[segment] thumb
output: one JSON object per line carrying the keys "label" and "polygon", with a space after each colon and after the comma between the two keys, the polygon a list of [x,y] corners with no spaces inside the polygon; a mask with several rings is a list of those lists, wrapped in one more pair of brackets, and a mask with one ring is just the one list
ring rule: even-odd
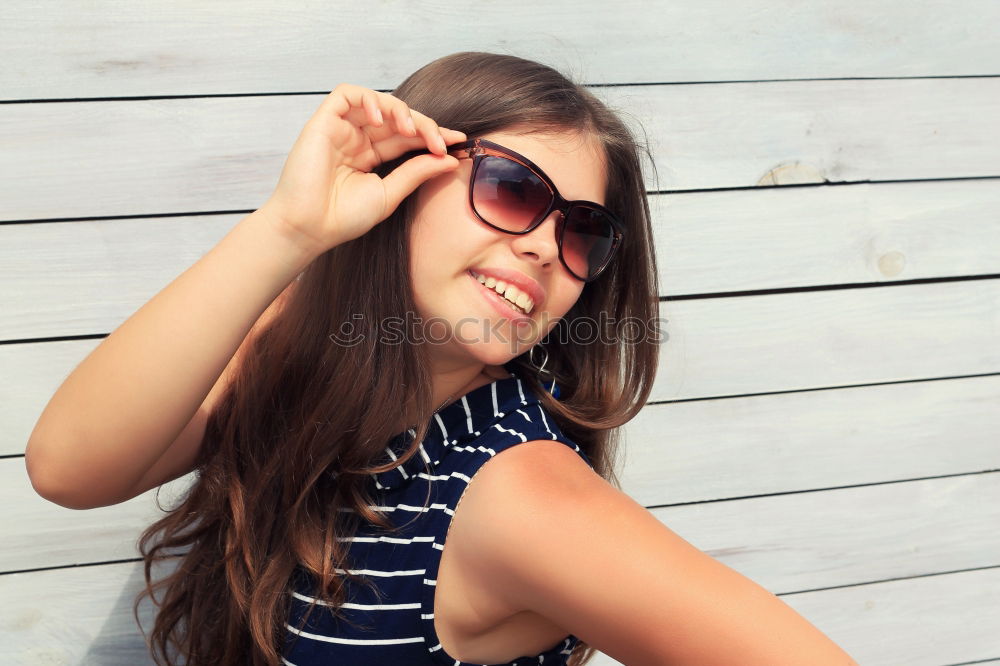
{"label": "thumb", "polygon": [[417,156],[406,161],[396,168],[382,179],[385,197],[386,216],[392,213],[402,201],[406,197],[416,190],[421,184],[434,177],[453,170],[459,165],[459,160],[449,155],[440,156],[432,154],[426,154]]}

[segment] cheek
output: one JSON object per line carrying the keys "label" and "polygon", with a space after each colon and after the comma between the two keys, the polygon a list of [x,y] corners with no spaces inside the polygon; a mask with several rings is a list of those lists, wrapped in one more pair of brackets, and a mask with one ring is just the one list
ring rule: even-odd
{"label": "cheek", "polygon": [[417,284],[427,288],[453,277],[464,268],[475,247],[475,240],[453,231],[455,226],[443,218],[415,221],[410,244],[410,263],[411,279]]}
{"label": "cheek", "polygon": [[433,293],[432,286],[437,280],[437,276],[432,272],[435,265],[435,257],[429,255],[433,246],[428,235],[430,230],[426,219],[415,219],[411,225],[409,237],[409,273],[411,290],[418,315],[422,317],[427,316],[427,295]]}
{"label": "cheek", "polygon": [[419,216],[414,219],[411,225],[409,238],[410,244],[410,262],[411,276],[418,281],[427,279],[429,270],[433,271],[434,267],[440,265],[442,253],[448,251],[448,240],[442,232],[443,225],[442,217],[435,207],[431,206],[424,209]]}
{"label": "cheek", "polygon": [[553,328],[558,324],[559,320],[563,319],[570,310],[576,303],[582,293],[582,284],[575,280],[576,284],[564,283],[560,284],[558,289],[554,290],[553,296],[550,303],[546,308],[546,310],[550,320],[545,328],[547,332]]}
{"label": "cheek", "polygon": [[455,288],[459,286],[460,275],[471,261],[474,245],[472,239],[451,232],[449,222],[443,215],[433,216],[433,209],[427,209],[424,215],[413,221],[410,231],[409,271],[414,302],[421,317],[430,317],[448,305],[449,296]]}
{"label": "cheek", "polygon": [[472,216],[458,187],[441,190],[436,196],[427,200],[413,220],[410,233],[412,252],[423,252],[440,257],[460,258],[469,251],[490,240],[491,236],[489,228],[481,224]]}

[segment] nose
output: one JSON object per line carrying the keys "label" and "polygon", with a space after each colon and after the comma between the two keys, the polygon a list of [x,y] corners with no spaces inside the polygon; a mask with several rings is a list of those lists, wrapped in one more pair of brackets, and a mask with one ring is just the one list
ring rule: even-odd
{"label": "nose", "polygon": [[511,245],[516,254],[531,259],[545,267],[554,266],[558,259],[558,226],[562,219],[562,213],[556,210],[551,213],[540,225],[527,234],[517,235],[512,236]]}

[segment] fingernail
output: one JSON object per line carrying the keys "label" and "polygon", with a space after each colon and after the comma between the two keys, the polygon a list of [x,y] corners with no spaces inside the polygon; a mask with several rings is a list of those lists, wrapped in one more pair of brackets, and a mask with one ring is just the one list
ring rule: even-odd
{"label": "fingernail", "polygon": [[405,124],[409,131],[416,132],[415,124],[411,116],[407,116],[406,119]]}
{"label": "fingernail", "polygon": [[376,111],[376,118],[379,123],[383,123],[383,116],[381,110],[377,108]]}

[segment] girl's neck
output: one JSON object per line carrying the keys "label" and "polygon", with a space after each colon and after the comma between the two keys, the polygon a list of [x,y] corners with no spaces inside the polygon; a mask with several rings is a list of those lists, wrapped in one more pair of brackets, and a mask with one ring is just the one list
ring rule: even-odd
{"label": "girl's neck", "polygon": [[[481,366],[479,371],[470,377],[467,372],[460,374],[456,372],[446,375],[437,375],[435,379],[435,385],[432,403],[434,406],[432,414],[437,412],[469,392],[499,379],[503,379],[511,375],[503,366]],[[400,432],[415,426],[414,424],[400,425],[395,431]]]}
{"label": "girl's neck", "polygon": [[457,388],[450,388],[460,382],[465,377],[449,382],[452,386],[444,385],[436,387],[434,404],[437,405],[435,412],[441,409],[462,396],[480,387],[510,375],[502,366],[487,366],[482,367],[477,374]]}

